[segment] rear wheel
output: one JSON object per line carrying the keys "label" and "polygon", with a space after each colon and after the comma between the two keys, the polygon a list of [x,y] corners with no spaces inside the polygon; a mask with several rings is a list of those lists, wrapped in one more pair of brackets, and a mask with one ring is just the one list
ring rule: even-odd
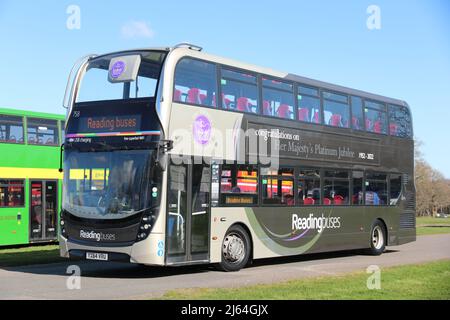
{"label": "rear wheel", "polygon": [[384,252],[386,244],[386,234],[384,225],[380,220],[376,220],[372,226],[370,238],[371,239],[369,253],[372,255],[380,255]]}
{"label": "rear wheel", "polygon": [[221,262],[218,266],[221,270],[229,272],[230,271],[237,271],[241,269],[246,266],[249,260],[250,255],[251,247],[249,236],[245,230],[245,229],[238,225],[230,227],[225,236],[222,244],[221,253]]}

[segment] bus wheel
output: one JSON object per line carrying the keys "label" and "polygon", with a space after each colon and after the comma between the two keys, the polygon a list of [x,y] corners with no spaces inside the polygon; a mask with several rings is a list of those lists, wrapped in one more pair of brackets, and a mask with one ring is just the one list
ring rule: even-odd
{"label": "bus wheel", "polygon": [[369,253],[372,255],[380,255],[384,252],[386,244],[386,234],[385,229],[383,224],[380,220],[376,220],[373,225],[371,230],[370,239],[371,239]]}
{"label": "bus wheel", "polygon": [[246,231],[239,225],[235,225],[230,228],[227,232],[222,244],[221,257],[221,262],[219,265],[219,269],[229,272],[232,271],[237,271],[245,267],[249,260],[250,253],[251,249],[250,246],[251,246],[249,237]]}

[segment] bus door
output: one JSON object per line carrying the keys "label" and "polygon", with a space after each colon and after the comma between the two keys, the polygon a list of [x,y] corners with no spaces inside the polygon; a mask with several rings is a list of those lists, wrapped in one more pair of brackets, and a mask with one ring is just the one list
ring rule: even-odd
{"label": "bus door", "polygon": [[52,240],[56,239],[57,233],[57,200],[58,196],[57,185],[57,181],[42,181],[32,180],[30,183],[31,196],[30,207],[30,241],[35,241]]}
{"label": "bus door", "polygon": [[209,165],[203,164],[191,164],[187,165],[170,165],[169,170],[168,197],[167,228],[167,253],[166,257],[167,263],[178,263],[194,261],[207,261],[209,257],[210,193],[210,169]]}

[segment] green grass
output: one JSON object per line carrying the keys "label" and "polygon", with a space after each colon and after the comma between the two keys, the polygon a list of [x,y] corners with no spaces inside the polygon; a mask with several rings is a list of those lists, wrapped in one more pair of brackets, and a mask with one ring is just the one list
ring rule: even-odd
{"label": "green grass", "polygon": [[217,289],[207,289],[201,288],[169,291],[161,299],[200,299],[204,300],[211,299],[238,300],[285,299],[289,300],[294,299],[381,299],[385,300],[416,299],[424,300],[433,299],[450,299],[450,259],[431,263],[387,268],[381,270],[381,290],[368,290],[366,284],[369,275],[364,272],[355,273],[339,276],[312,278],[291,281],[270,285],[259,285],[235,288]]}
{"label": "green grass", "polygon": [[417,217],[416,221],[417,227],[417,235],[443,234],[450,233],[450,218],[443,218],[423,217]]}
{"label": "green grass", "polygon": [[20,248],[4,249],[0,249],[0,267],[6,267],[26,265],[39,264],[51,263],[65,261],[59,257],[59,249],[58,245],[40,245],[38,246],[33,246]]}

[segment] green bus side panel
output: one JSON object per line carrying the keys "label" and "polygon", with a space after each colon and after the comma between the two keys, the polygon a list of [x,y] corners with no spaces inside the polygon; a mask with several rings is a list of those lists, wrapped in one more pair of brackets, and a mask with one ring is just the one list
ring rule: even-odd
{"label": "green bus side panel", "polygon": [[14,245],[25,244],[29,243],[29,211],[28,207],[29,199],[29,185],[28,180],[26,180],[25,193],[25,207],[15,208],[0,208],[0,246]]}

